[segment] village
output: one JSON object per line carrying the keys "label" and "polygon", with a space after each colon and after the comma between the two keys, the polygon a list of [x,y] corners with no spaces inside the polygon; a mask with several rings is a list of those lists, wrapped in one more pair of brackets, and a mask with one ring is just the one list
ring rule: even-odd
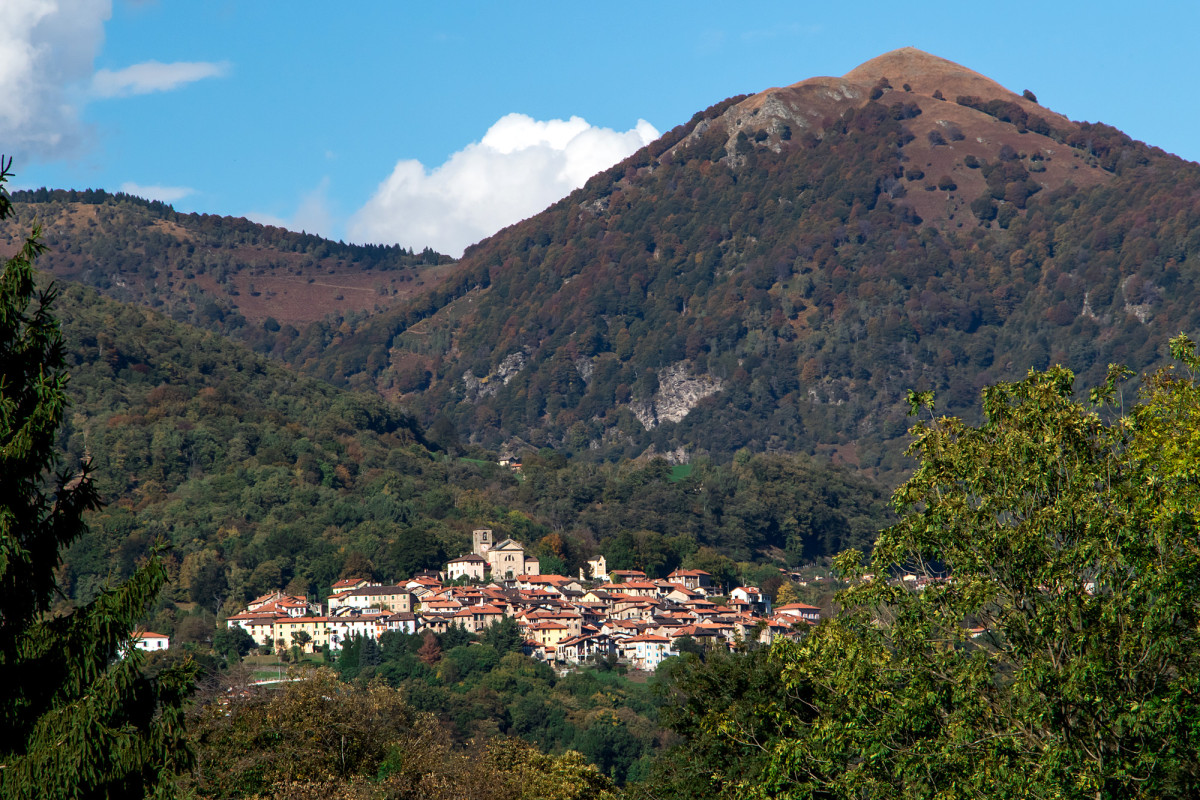
{"label": "village", "polygon": [[732,648],[747,641],[768,644],[777,637],[792,637],[820,619],[820,608],[795,602],[773,608],[770,599],[756,586],[738,586],[724,595],[706,571],[677,569],[664,579],[650,580],[641,570],[608,570],[603,555],[588,562],[590,576],[571,577],[540,573],[538,560],[526,553],[524,545],[510,538],[496,542],[490,529],[474,530],[472,552],[449,561],[443,573],[423,573],[394,586],[359,578],[339,580],[324,604],[276,591],[254,599],[242,612],[226,618],[228,627],[241,627],[260,647],[280,652],[338,652],[356,636],[378,640],[388,630],[411,634],[429,631],[440,633],[455,625],[473,634],[511,617],[520,629],[526,655],[556,665],[578,665],[601,658],[616,658],[633,669],[653,670],[667,657],[680,653],[679,642],[687,637],[698,646]]}

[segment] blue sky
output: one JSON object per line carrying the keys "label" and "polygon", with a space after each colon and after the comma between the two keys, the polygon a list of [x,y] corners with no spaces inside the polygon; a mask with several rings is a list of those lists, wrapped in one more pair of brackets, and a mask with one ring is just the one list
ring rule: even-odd
{"label": "blue sky", "polygon": [[1200,105],[1195,102],[1200,3],[1151,3],[1140,8],[1108,1],[1074,5],[863,2],[651,3],[360,2],[345,4],[218,0],[205,3],[87,0],[4,0],[0,5],[0,96],[8,98],[9,110],[0,109],[0,152],[16,155],[17,187],[131,189],[171,201],[180,210],[246,216],[349,240],[386,241],[452,252],[518,216],[533,214],[596,170],[727,96],[788,84],[817,75],[838,75],[887,50],[912,45],[972,68],[1016,91],[1032,89],[1042,104],[1077,120],[1102,121],[1190,160],[1200,159]]}

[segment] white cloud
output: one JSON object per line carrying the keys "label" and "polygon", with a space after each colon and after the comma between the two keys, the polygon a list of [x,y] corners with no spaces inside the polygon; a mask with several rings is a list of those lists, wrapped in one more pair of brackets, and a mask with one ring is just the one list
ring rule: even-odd
{"label": "white cloud", "polygon": [[160,201],[166,203],[172,203],[192,194],[196,191],[189,187],[178,187],[155,185],[143,185],[132,182],[121,183],[120,191],[147,199]]}
{"label": "white cloud", "polygon": [[84,141],[86,130],[80,119],[80,109],[90,99],[169,90],[196,80],[228,74],[229,64],[204,62],[165,64],[151,61],[118,70],[102,70],[94,73],[94,62],[105,41],[105,24],[112,15],[112,0],[0,0],[0,147],[5,154],[16,156],[20,163],[32,158],[50,159],[72,155]]}
{"label": "white cloud", "polygon": [[497,120],[480,142],[470,144],[430,172],[417,160],[402,160],[350,222],[349,233],[351,240],[399,244],[419,250],[427,246],[458,257],[468,245],[536,213],[583,185],[589,177],[616,163],[660,136],[656,128],[640,119],[635,128],[624,132],[590,126],[584,119],[537,121],[526,115],[514,113]]}
{"label": "white cloud", "polygon": [[95,57],[104,42],[104,24],[111,15],[111,2],[107,0],[1,0],[0,5],[0,107],[0,140],[5,152],[22,160],[32,156],[51,157],[66,154],[83,139],[74,97],[77,88],[91,76]]}
{"label": "white cloud", "polygon": [[189,83],[213,77],[222,77],[228,74],[230,69],[228,62],[183,62],[163,63],[151,60],[117,70],[101,69],[94,74],[91,91],[98,97],[121,97],[173,90]]}

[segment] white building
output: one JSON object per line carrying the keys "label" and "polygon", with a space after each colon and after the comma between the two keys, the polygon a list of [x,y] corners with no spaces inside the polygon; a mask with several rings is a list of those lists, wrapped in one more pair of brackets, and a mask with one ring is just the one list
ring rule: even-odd
{"label": "white building", "polygon": [[642,634],[625,639],[621,646],[625,656],[630,662],[634,668],[648,671],[652,671],[666,658],[676,654],[672,648],[672,641],[666,637],[650,634]]}
{"label": "white building", "polygon": [[133,646],[139,649],[151,652],[169,649],[169,638],[165,635],[146,631],[139,634],[135,634],[133,641]]}

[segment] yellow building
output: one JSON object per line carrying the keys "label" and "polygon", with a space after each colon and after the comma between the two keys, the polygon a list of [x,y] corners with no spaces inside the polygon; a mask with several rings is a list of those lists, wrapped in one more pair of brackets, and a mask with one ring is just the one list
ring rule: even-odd
{"label": "yellow building", "polygon": [[300,649],[312,652],[316,652],[329,643],[330,627],[330,618],[323,617],[305,617],[283,618],[276,621],[275,626],[276,645],[282,639],[284,649],[290,649],[295,645],[300,645],[295,641],[296,635],[302,631],[308,635],[308,642]]}

